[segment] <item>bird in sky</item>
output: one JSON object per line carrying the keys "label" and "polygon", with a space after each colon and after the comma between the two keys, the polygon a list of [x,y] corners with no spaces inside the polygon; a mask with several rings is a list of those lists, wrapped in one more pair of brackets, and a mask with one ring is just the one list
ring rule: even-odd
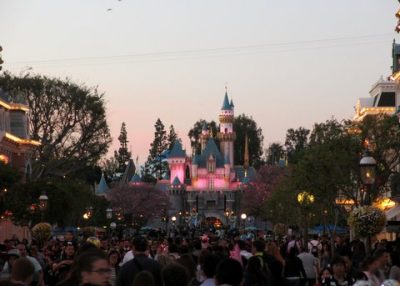
{"label": "bird in sky", "polygon": [[108,8],[107,11],[112,11],[112,8]]}

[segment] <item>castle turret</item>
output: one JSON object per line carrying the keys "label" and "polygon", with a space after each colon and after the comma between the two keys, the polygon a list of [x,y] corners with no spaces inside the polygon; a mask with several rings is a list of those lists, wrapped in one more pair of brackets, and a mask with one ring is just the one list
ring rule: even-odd
{"label": "castle turret", "polygon": [[184,182],[185,174],[185,170],[186,154],[182,147],[181,143],[177,140],[178,141],[175,141],[174,145],[168,157],[168,162],[170,170],[170,180],[174,180],[177,176],[180,182]]}
{"label": "castle turret", "polygon": [[207,125],[204,121],[202,128],[202,132],[200,136],[201,146],[201,151],[202,153],[207,144],[208,140],[210,136],[210,133],[207,127]]}
{"label": "castle turret", "polygon": [[220,130],[217,136],[220,142],[220,146],[221,152],[224,158],[225,162],[229,162],[232,169],[234,165],[234,142],[236,135],[233,130],[234,112],[234,108],[233,101],[229,102],[228,94],[226,90],[223,105],[219,116],[220,126]]}

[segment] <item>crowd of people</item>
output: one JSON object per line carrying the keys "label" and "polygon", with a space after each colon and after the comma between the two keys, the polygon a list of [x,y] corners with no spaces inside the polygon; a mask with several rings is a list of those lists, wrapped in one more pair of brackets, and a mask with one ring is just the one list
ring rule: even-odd
{"label": "crowd of people", "polygon": [[95,237],[83,238],[76,238],[71,231],[41,244],[24,240],[10,239],[1,244],[0,285],[57,285],[61,286],[84,285],[121,286],[210,286],[218,285],[245,286],[283,285],[310,286],[369,285],[373,286],[384,285],[400,285],[400,240],[392,242],[384,241],[375,243],[370,253],[366,251],[364,243],[359,240],[350,241],[337,235],[333,238],[315,236],[306,244],[292,235],[280,240],[267,239],[259,234],[255,234],[246,239],[238,235],[219,237],[210,232],[194,238],[137,235],[130,239],[105,238],[101,239]]}

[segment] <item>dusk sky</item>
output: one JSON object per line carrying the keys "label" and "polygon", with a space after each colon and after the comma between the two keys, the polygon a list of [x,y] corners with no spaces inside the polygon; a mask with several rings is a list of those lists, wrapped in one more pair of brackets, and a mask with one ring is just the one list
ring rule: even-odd
{"label": "dusk sky", "polygon": [[333,1],[313,0],[303,1],[267,0],[157,0],[0,0],[0,44],[3,48],[3,69],[18,74],[33,73],[70,79],[88,86],[96,86],[104,94],[113,143],[109,154],[119,147],[118,137],[122,121],[126,123],[131,147],[134,158],[138,155],[141,165],[146,159],[154,134],[154,124],[159,117],[167,128],[173,123],[189,155],[191,151],[187,133],[198,119],[217,120],[227,83],[229,96],[233,98],[236,115],[245,114],[252,117],[263,130],[265,149],[272,142],[284,143],[287,129],[301,127],[312,128],[312,124],[332,118],[351,119],[358,98],[367,96],[371,87],[379,78],[390,74],[392,40],[399,36],[393,31],[396,24],[395,14],[400,4],[394,0],[337,0]]}

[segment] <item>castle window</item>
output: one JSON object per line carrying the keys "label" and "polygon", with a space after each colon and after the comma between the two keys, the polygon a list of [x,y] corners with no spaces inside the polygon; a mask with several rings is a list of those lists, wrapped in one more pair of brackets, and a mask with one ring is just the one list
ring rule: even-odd
{"label": "castle window", "polygon": [[225,133],[228,133],[228,129],[226,127],[225,129]]}
{"label": "castle window", "polygon": [[216,164],[215,159],[213,155],[210,155],[207,161],[207,169],[209,173],[214,173],[215,171]]}

